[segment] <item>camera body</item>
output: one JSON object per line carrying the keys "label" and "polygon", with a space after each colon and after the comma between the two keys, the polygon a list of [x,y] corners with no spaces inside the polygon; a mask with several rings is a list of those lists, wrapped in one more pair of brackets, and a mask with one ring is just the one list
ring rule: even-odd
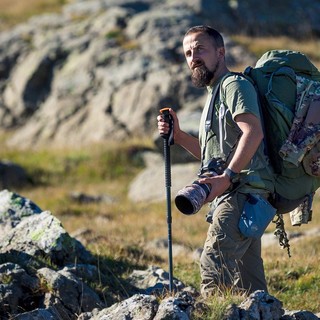
{"label": "camera body", "polygon": [[[200,183],[196,179],[192,184],[185,187],[178,192],[175,198],[175,203],[177,208],[184,214],[189,215],[197,213],[202,207],[211,191],[211,185],[207,184]],[[219,158],[213,158],[208,161],[208,163],[199,169],[198,178],[211,177],[218,175],[221,175],[227,167],[226,163],[223,159]]]}

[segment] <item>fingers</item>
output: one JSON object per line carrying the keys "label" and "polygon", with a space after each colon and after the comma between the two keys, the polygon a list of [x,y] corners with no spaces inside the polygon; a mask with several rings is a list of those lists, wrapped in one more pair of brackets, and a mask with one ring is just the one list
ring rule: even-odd
{"label": "fingers", "polygon": [[[169,123],[164,121],[163,114],[162,116],[161,114],[157,116],[158,126],[158,130],[160,134],[167,134],[170,130],[170,125]],[[175,123],[176,121],[177,123],[177,118],[176,113],[172,110],[174,109],[169,108],[169,112],[172,117]]]}
{"label": "fingers", "polygon": [[169,125],[167,122],[165,122],[162,115],[158,115],[157,117],[158,125],[158,130],[160,134],[167,134],[169,131],[170,126]]}
{"label": "fingers", "polygon": [[178,119],[177,118],[177,116],[174,110],[170,108],[169,111],[171,115],[173,118],[173,119],[175,123]]}
{"label": "fingers", "polygon": [[198,179],[199,183],[210,184],[211,186],[211,191],[208,197],[207,198],[207,202],[210,202],[215,198],[221,195],[229,188],[231,184],[229,180],[225,176],[221,175],[211,177]]}

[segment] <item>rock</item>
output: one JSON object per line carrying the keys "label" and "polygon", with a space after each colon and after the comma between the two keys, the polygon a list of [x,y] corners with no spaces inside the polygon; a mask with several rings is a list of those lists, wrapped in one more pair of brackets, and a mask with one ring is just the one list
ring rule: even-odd
{"label": "rock", "polygon": [[286,309],[284,316],[280,319],[283,320],[318,320],[319,318],[314,314],[308,311],[303,310],[295,311],[287,311]]}
{"label": "rock", "polygon": [[18,194],[5,189],[0,192],[0,241],[6,234],[8,232],[18,225],[24,218],[36,214],[40,214],[42,211],[37,205],[30,200],[22,197]]}
{"label": "rock", "polygon": [[71,317],[77,313],[87,312],[92,310],[95,308],[102,308],[104,304],[99,297],[98,294],[91,289],[72,273],[64,269],[59,271],[55,271],[48,268],[43,268],[38,270],[37,274],[42,284],[50,288],[49,292],[45,293],[44,303],[45,307],[53,307],[60,311],[61,317],[67,310]]}
{"label": "rock", "polygon": [[0,188],[3,189],[20,188],[26,186],[29,182],[30,184],[30,180],[25,170],[20,166],[7,160],[4,160],[0,161]]}
{"label": "rock", "polygon": [[58,266],[62,266],[68,263],[73,263],[76,261],[90,263],[93,258],[89,252],[76,240],[70,237],[68,233],[63,228],[60,221],[53,216],[49,211],[44,211],[39,214],[24,218],[19,224],[5,235],[2,238],[0,242],[0,253],[22,252],[28,260],[28,256],[39,257],[45,257]]}
{"label": "rock", "polygon": [[105,203],[110,204],[115,202],[115,199],[111,196],[106,194],[96,195],[91,195],[80,192],[73,192],[69,195],[72,200],[81,204],[96,203]]}
{"label": "rock", "polygon": [[[182,300],[171,297],[163,300],[160,305],[157,313],[154,319],[155,320],[172,319],[189,320],[190,318],[190,314],[188,314],[188,308],[184,310],[186,306]],[[189,303],[189,310],[191,305]]]}
{"label": "rock", "polygon": [[[168,254],[168,239],[162,239],[164,238],[160,239],[155,239],[155,240],[148,243],[147,243],[145,248],[152,254],[156,254],[162,256],[167,256]],[[191,253],[190,249],[183,245],[177,243],[173,243],[172,246],[172,256],[175,257],[179,255],[183,255],[185,256]]]}
{"label": "rock", "polygon": [[240,310],[237,305],[233,304],[232,303],[227,309],[225,314],[223,318],[223,320],[240,320]]}
{"label": "rock", "polygon": [[23,218],[37,214],[41,213],[42,209],[40,208],[33,202],[29,199],[23,197],[16,193],[12,192],[8,190],[2,190],[0,193],[0,223],[11,222],[16,221],[18,223],[14,223],[14,226],[18,224]]}
{"label": "rock", "polygon": [[277,299],[264,291],[256,291],[251,294],[248,298],[239,305],[240,313],[240,317],[246,318],[254,320],[261,320],[259,319],[268,320],[280,320],[284,313],[284,311],[282,308],[282,303]]}
{"label": "rock", "polygon": [[[32,201],[7,190],[2,190],[0,194],[0,224],[2,232],[0,243],[0,314],[6,319],[13,315],[19,319],[35,319],[43,317],[47,319],[55,319],[60,318],[75,319],[77,313],[88,312],[96,308],[102,309],[105,305],[97,293],[86,284],[99,280],[101,285],[109,286],[112,281],[94,266],[88,263],[94,262],[93,256],[82,246],[80,242],[70,237],[63,228],[60,221],[54,217],[49,211],[43,211]],[[112,301],[112,293],[106,292],[104,296],[108,301]]]}
{"label": "rock", "polygon": [[0,111],[0,124],[5,131],[14,129],[14,135],[6,142],[12,146],[23,148],[45,145],[62,146],[86,145],[111,139],[122,140],[132,137],[145,137],[155,133],[155,119],[160,108],[169,106],[178,111],[198,111],[202,108],[205,91],[192,88],[189,71],[185,64],[181,44],[184,33],[190,26],[203,23],[212,24],[212,16],[215,16],[214,26],[224,34],[228,54],[226,58],[229,66],[252,65],[256,59],[242,48],[231,41],[229,34],[241,32],[253,35],[277,35],[291,35],[305,38],[319,33],[320,27],[319,19],[320,5],[314,0],[285,0],[275,5],[269,1],[258,3],[254,0],[242,1],[197,0],[192,2],[172,0],[161,1],[143,0],[139,1],[125,0],[87,0],[70,2],[63,7],[61,13],[43,14],[0,34],[0,100],[2,107]]}
{"label": "rock", "polygon": [[[205,304],[197,301],[199,294],[194,288],[186,287],[179,279],[173,278],[174,291],[169,294],[169,276],[167,271],[151,265],[147,270],[136,270],[125,280],[119,278],[107,268],[97,263],[86,249],[63,229],[61,222],[48,211],[43,211],[32,201],[5,189],[0,194],[0,225],[7,224],[10,228],[2,228],[2,236],[0,240],[0,309],[1,319],[6,320],[14,318],[21,320],[47,319],[94,320],[130,319],[134,320],[169,319],[186,320],[191,319],[195,310],[204,314],[209,310]],[[224,319],[234,320],[247,319],[271,320],[317,319],[317,316],[307,311],[283,311],[281,302],[264,291],[256,291],[238,306],[230,306]],[[101,296],[100,288],[104,291]]]}
{"label": "rock", "polygon": [[98,313],[98,315],[92,317],[91,320],[116,320],[121,319],[144,320],[153,320],[157,312],[158,307],[158,303],[156,297],[148,295],[137,294],[121,302],[114,305],[109,308],[104,309]]}
{"label": "rock", "polygon": [[56,320],[59,316],[53,308],[46,309],[42,309],[38,308],[30,312],[25,312],[15,316],[15,319],[20,320],[44,320],[42,319],[51,320]]}
{"label": "rock", "polygon": [[187,294],[182,295],[179,297],[171,297],[162,300],[160,304],[157,301],[155,296],[141,294],[137,294],[120,303],[116,304],[109,308],[104,309],[97,314],[87,315],[79,319],[84,320],[88,319],[95,320],[116,320],[120,319],[143,320],[169,320],[173,319],[178,320],[189,320],[192,309],[192,305],[193,299]]}
{"label": "rock", "polygon": [[0,270],[1,274],[5,274],[7,278],[3,277],[4,278],[1,282],[0,289],[0,314],[12,313],[16,313],[19,309],[20,305],[19,306],[19,302],[24,295],[23,291],[19,284],[19,280],[22,276],[23,271],[20,267],[13,264],[8,264],[8,263],[4,265],[0,265]]}
{"label": "rock", "polygon": [[[151,294],[159,294],[167,292],[169,288],[169,273],[160,268],[154,266],[150,266],[147,270],[136,270],[129,276],[127,280],[135,287],[141,290],[142,293]],[[182,282],[174,278],[173,281],[173,289],[176,291],[181,291],[186,286]]]}
{"label": "rock", "polygon": [[[143,201],[150,202],[164,201],[166,194],[166,188],[165,173],[164,160],[158,154],[154,154],[153,161],[146,162],[147,168],[137,175],[130,185],[128,195],[131,200],[137,202]],[[171,188],[172,198],[179,190],[193,182],[197,178],[197,174],[199,169],[199,163],[190,163],[186,164],[173,164],[171,167],[171,178],[172,184]]]}

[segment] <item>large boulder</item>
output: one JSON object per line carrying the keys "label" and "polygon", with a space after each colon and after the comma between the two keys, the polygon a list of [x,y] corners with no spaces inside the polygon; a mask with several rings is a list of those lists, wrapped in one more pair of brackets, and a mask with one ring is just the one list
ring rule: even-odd
{"label": "large boulder", "polygon": [[[8,190],[2,190],[0,194],[0,226],[1,230],[0,245],[0,313],[3,319],[9,319],[11,315],[16,315],[18,319],[35,319],[43,317],[55,319],[60,318],[75,319],[75,314],[90,311],[96,308],[103,308],[105,304],[97,292],[90,288],[88,284],[99,278],[99,271],[93,264],[95,260],[92,254],[84,248],[80,242],[69,235],[62,226],[61,222],[48,211],[44,211],[32,201]],[[108,278],[100,276],[106,285]]]}
{"label": "large boulder", "polygon": [[[131,201],[138,202],[157,202],[165,200],[167,186],[166,181],[164,160],[162,156],[156,153],[147,152],[144,156],[146,168],[138,174],[130,184],[129,189],[128,196]],[[171,174],[171,182],[170,190],[173,196],[181,189],[187,185],[189,185],[197,178],[197,174],[199,167],[198,161],[186,164],[173,164],[170,166]]]}
{"label": "large boulder", "polygon": [[92,262],[93,258],[91,254],[84,248],[80,242],[72,238],[65,230],[62,226],[61,222],[48,211],[42,211],[38,206],[28,199],[7,190],[0,191],[0,223],[0,228],[7,231],[0,236],[0,253],[4,254],[16,252],[21,253],[28,259],[29,255],[35,258],[45,258],[49,260],[57,266],[63,266],[69,263],[73,263],[76,261],[88,263]]}
{"label": "large boulder", "polygon": [[[117,1],[86,1],[73,1],[65,6],[60,14],[48,14],[34,17],[27,22],[0,34],[0,89],[1,95],[0,123],[3,129],[14,132],[7,144],[18,147],[25,148],[41,145],[62,146],[86,145],[107,140],[123,140],[131,136],[143,137],[153,135],[156,126],[155,119],[160,108],[167,106],[190,113],[199,111],[203,105],[205,92],[192,87],[188,68],[185,63],[181,44],[184,33],[192,25],[203,23],[212,24],[212,16],[216,17],[213,24],[224,33],[227,50],[227,61],[229,66],[253,64],[257,60],[229,39],[230,32],[246,28],[250,34],[255,30],[268,34],[270,25],[273,30],[289,30],[282,26],[289,21],[284,19],[286,15],[300,17],[296,7],[302,6],[295,1],[285,1],[284,5],[277,4],[275,8],[267,3],[257,3],[253,1],[182,1],[159,1],[144,0],[137,2],[129,0]],[[295,24],[295,33],[306,33],[306,29],[317,32],[319,6],[315,2],[304,0],[308,25],[304,23]],[[264,12],[273,10],[275,14],[266,16]]]}
{"label": "large boulder", "polygon": [[70,237],[69,235],[62,226],[61,222],[48,211],[44,211],[39,214],[24,218],[18,225],[1,238],[0,249],[0,253],[21,252],[26,256],[39,257],[45,257],[51,261],[54,264],[60,267],[66,264],[75,262],[76,261],[89,263],[92,262],[92,257],[86,249],[76,240]]}
{"label": "large boulder", "polygon": [[31,182],[25,170],[20,166],[10,161],[6,160],[2,160],[1,162],[0,160],[0,190],[3,189],[20,188],[27,185],[27,184]]}

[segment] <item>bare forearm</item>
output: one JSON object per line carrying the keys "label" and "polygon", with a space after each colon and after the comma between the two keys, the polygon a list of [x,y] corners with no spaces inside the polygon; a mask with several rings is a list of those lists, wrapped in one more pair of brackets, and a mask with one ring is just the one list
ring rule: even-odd
{"label": "bare forearm", "polygon": [[229,166],[232,170],[236,172],[240,172],[242,170],[248,165],[255,153],[258,148],[261,141],[261,139],[255,135],[251,134],[247,135],[242,135],[242,136],[239,141],[236,151],[229,165]]}
{"label": "bare forearm", "polygon": [[201,151],[198,138],[192,136],[181,130],[180,130],[179,134],[176,135],[175,139],[175,143],[179,144],[181,146],[194,156],[195,158],[200,159],[201,159]]}
{"label": "bare forearm", "polygon": [[239,141],[234,155],[229,165],[229,166],[233,171],[238,172],[242,170],[248,165],[258,148],[263,138],[263,133],[260,124],[257,119],[252,117],[251,122],[247,123],[243,122],[238,123],[243,133]]}
{"label": "bare forearm", "polygon": [[[181,146],[194,156],[195,158],[200,159],[201,157],[201,152],[200,148],[199,141],[198,139],[188,134],[184,131],[180,129],[179,122],[179,121],[175,112],[171,109],[169,109],[169,111],[173,119],[173,131],[174,139],[175,143]],[[168,122],[164,121],[163,117],[164,116],[160,115],[157,117],[158,123],[158,129],[160,134],[168,134],[169,130],[170,130]]]}

